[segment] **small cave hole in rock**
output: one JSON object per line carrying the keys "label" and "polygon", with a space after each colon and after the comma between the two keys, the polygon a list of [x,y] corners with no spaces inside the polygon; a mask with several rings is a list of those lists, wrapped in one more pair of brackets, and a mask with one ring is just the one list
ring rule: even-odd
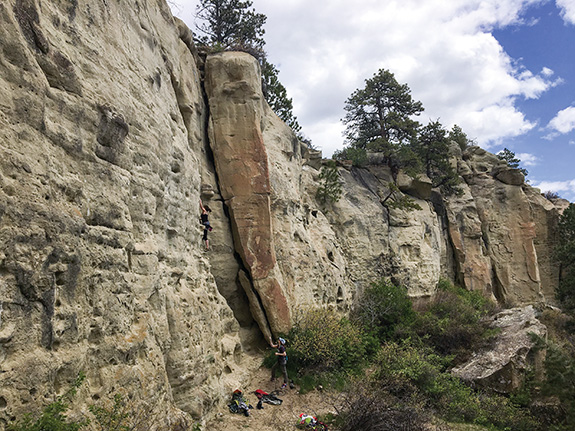
{"label": "small cave hole in rock", "polygon": [[317,215],[318,211],[316,210],[312,210],[314,211],[311,211],[312,216],[316,218],[317,218]]}
{"label": "small cave hole in rock", "polygon": [[341,288],[342,287],[338,287],[337,298],[337,303],[342,303],[344,301],[343,292]]}
{"label": "small cave hole in rock", "polygon": [[332,251],[329,251],[327,254],[328,259],[332,262],[334,262],[334,256]]}
{"label": "small cave hole in rock", "polygon": [[0,397],[0,409],[5,409],[7,406],[7,402],[5,398],[4,397]]}
{"label": "small cave hole in rock", "polygon": [[175,162],[173,162],[171,166],[171,169],[173,173],[179,173],[181,172],[181,168],[179,163]]}

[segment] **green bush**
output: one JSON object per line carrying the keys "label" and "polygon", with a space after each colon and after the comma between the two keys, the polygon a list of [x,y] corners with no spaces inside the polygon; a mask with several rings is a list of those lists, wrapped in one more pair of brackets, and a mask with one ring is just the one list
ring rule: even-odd
{"label": "green bush", "polygon": [[367,153],[365,149],[352,147],[348,147],[342,150],[336,150],[333,155],[333,159],[338,160],[348,160],[352,161],[352,165],[358,167],[364,167],[367,163]]}
{"label": "green bush", "polygon": [[378,353],[376,361],[377,369],[375,376],[380,379],[392,377],[393,379],[411,383],[427,394],[436,395],[443,392],[443,388],[436,387],[441,382],[437,379],[441,372],[445,371],[447,364],[445,359],[426,347],[416,347],[409,339],[400,344],[393,342],[389,342],[384,345]]}
{"label": "green bush", "polygon": [[410,325],[413,321],[415,317],[411,300],[408,296],[407,289],[397,286],[386,280],[383,279],[371,284],[363,293],[358,300],[354,310],[351,315],[353,319],[357,321],[366,328],[366,330],[376,335],[382,342],[391,338],[395,332],[397,325]]}
{"label": "green bush", "polygon": [[69,419],[66,414],[69,408],[69,403],[75,395],[85,379],[85,375],[80,373],[68,391],[43,409],[40,415],[27,414],[21,419],[8,424],[6,430],[11,431],[77,431],[90,425],[90,429],[96,429],[100,431],[140,431],[152,429],[159,424],[159,417],[161,413],[156,404],[163,396],[156,392],[150,393],[146,400],[136,402],[134,398],[118,394],[114,395],[113,400],[102,400],[97,404],[88,407],[93,417],[92,421],[86,418],[79,420]]}
{"label": "green bush", "polygon": [[500,430],[531,431],[539,429],[539,424],[531,418],[525,409],[521,409],[514,405],[506,398],[502,396],[476,392],[458,379],[450,375],[447,369],[448,360],[428,347],[414,345],[410,340],[400,344],[391,342],[382,347],[377,357],[376,366],[374,377],[381,381],[393,381],[397,388],[406,388],[413,387],[413,393],[424,396],[427,404],[425,407],[431,409],[444,419],[451,421],[473,423]]}
{"label": "green bush", "polygon": [[336,202],[340,199],[342,192],[342,184],[336,164],[334,161],[329,161],[328,164],[323,166],[319,176],[321,183],[316,193],[316,197],[321,203]]}
{"label": "green bush", "polygon": [[574,347],[572,343],[568,342],[562,345],[555,342],[546,341],[540,338],[534,336],[538,348],[545,349],[545,380],[541,386],[541,393],[546,396],[556,397],[559,401],[563,415],[555,425],[551,429],[559,431],[575,430],[575,360]]}
{"label": "green bush", "polygon": [[349,388],[340,398],[340,406],[339,414],[334,423],[339,431],[369,430],[386,431],[404,430],[421,431],[429,429],[428,425],[431,415],[429,411],[424,408],[423,400],[418,396],[414,387],[403,386],[401,382],[390,380],[376,380],[363,378],[354,381]]}
{"label": "green bush", "polygon": [[129,431],[133,429],[129,425],[132,414],[131,409],[129,408],[125,398],[120,394],[115,394],[113,401],[110,405],[91,405],[89,408],[90,412],[94,415],[97,429],[101,431]]}
{"label": "green bush", "polygon": [[305,368],[321,371],[332,371],[337,370],[352,371],[359,368],[373,352],[375,348],[374,340],[365,334],[361,327],[344,318],[342,318],[332,311],[324,309],[314,309],[302,314],[295,324],[288,337],[288,354],[289,360]]}
{"label": "green bush", "polygon": [[478,292],[468,291],[459,287],[453,286],[449,281],[440,281],[437,292],[430,302],[422,306],[413,322],[411,329],[417,336],[423,338],[439,352],[444,355],[454,355],[458,361],[463,359],[476,347],[494,333],[482,323],[482,318],[493,312],[495,305],[488,299]]}

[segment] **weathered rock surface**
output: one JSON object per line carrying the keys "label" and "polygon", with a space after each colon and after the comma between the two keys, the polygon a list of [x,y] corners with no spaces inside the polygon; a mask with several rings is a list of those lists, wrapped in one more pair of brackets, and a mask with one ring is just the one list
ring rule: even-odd
{"label": "weathered rock surface", "polygon": [[527,370],[541,367],[542,363],[541,356],[543,352],[534,351],[534,342],[532,338],[532,334],[545,339],[547,334],[547,329],[537,318],[537,313],[533,306],[529,306],[522,308],[515,308],[506,310],[495,315],[489,324],[492,328],[500,330],[492,347],[487,350],[476,353],[470,361],[452,370],[452,374],[474,384],[496,390],[502,393],[509,393],[518,388],[523,381]]}
{"label": "weathered rock surface", "polygon": [[[205,86],[210,108],[210,141],[220,182],[221,193],[230,215],[236,248],[246,268],[267,316],[267,322],[257,319],[262,331],[267,339],[272,335],[266,324],[276,334],[289,332],[291,319],[285,293],[277,273],[270,204],[271,189],[268,160],[261,129],[264,102],[260,81],[261,71],[251,55],[242,53],[229,55],[222,54],[209,56],[206,63],[206,79]],[[251,301],[253,307],[259,305]]]}
{"label": "weathered rock surface", "polygon": [[[338,167],[345,190],[339,202],[323,204],[316,200],[322,157],[303,145],[262,99],[258,62],[245,53],[222,53],[199,59],[188,27],[173,18],[165,2],[156,0],[85,2],[26,0],[5,0],[0,5],[0,422],[45,402],[46,394],[61,393],[81,369],[88,374],[82,393],[85,399],[104,399],[120,389],[146,396],[157,394],[165,430],[204,417],[234,389],[241,386],[248,367],[255,363],[248,355],[268,334],[284,332],[309,307],[330,307],[345,313],[358,293],[381,276],[406,285],[413,296],[432,296],[439,278],[447,278],[496,298],[503,306],[552,300],[558,272],[550,259],[560,207],[547,200],[492,155],[476,147],[452,157],[464,182],[462,196],[442,197],[425,178],[414,180],[401,176],[400,187],[421,209],[411,211],[390,209],[386,205],[392,174],[374,155],[366,168]],[[211,207],[210,253],[204,253],[198,207],[200,198]]]}
{"label": "weathered rock surface", "polygon": [[[548,257],[552,255],[552,244],[554,237],[551,231],[556,223],[559,211],[538,193],[525,184],[507,184],[492,177],[493,169],[500,167],[501,161],[495,156],[478,147],[471,147],[463,155],[458,167],[465,182],[463,186],[464,194],[447,199],[451,237],[455,248],[460,279],[466,287],[473,289],[478,288],[494,295],[501,304],[518,305],[553,299],[553,295],[544,298],[543,292],[551,293],[550,286],[556,286],[557,271]],[[544,288],[540,274],[543,270],[546,275]],[[539,255],[544,257],[545,261],[539,262]],[[540,244],[538,251],[535,243]]]}
{"label": "weathered rock surface", "polygon": [[[1,331],[5,335],[0,342],[0,413],[5,420],[51,398],[51,394],[63,391],[81,369],[88,374],[82,391],[86,399],[107,398],[120,389],[154,399],[163,416],[163,429],[190,421],[188,412],[198,418],[242,381],[243,371],[238,321],[217,288],[208,260],[201,252],[198,204],[201,180],[209,181],[204,124],[205,112],[200,77],[193,55],[181,40],[168,6],[163,2],[87,2],[10,0],[0,3],[0,277]],[[214,214],[216,227],[223,209]]]}

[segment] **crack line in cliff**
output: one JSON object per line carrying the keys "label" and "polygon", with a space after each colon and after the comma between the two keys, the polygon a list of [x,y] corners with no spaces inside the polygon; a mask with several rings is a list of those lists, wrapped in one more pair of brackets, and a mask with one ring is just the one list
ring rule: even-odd
{"label": "crack line in cliff", "polygon": [[[245,274],[250,290],[257,302],[258,307],[261,311],[263,315],[263,322],[260,324],[265,326],[266,331],[273,336],[273,332],[269,323],[269,319],[267,315],[267,312],[260,295],[256,288],[255,290],[253,279],[251,274],[248,269],[244,267],[241,259],[238,254],[239,261],[242,265],[238,274],[239,279],[241,271]],[[252,313],[252,317],[259,327],[260,323]],[[260,330],[265,337],[265,330],[260,327]],[[246,291],[246,295],[248,295],[248,302],[249,300],[249,295]],[[239,282],[245,290],[240,280]],[[253,304],[254,308],[257,305]]]}
{"label": "crack line in cliff", "polygon": [[[205,56],[200,56],[202,57],[198,67],[201,78],[200,83],[200,87],[205,108],[205,116],[202,129],[203,135],[203,147],[206,152],[207,161],[211,164],[210,168],[214,175],[216,189],[219,195],[220,187],[220,181],[218,173],[215,167],[215,157],[210,141],[209,130],[211,118],[209,99],[204,85],[205,67],[206,62]],[[248,303],[251,307],[258,308],[262,312],[263,321],[259,322],[256,316],[251,311],[252,317],[259,326],[264,324],[265,328],[260,327],[260,332],[264,333],[266,329],[272,334],[268,316],[259,292],[255,289],[253,279],[251,274],[237,250],[234,238],[232,234],[233,252],[234,258],[238,264],[238,279],[242,271],[246,276],[250,290],[257,303],[251,305],[250,296],[247,292],[243,292],[248,296]],[[230,213],[230,209],[225,199],[221,199],[223,210],[228,222],[230,232],[234,232],[233,225],[233,221]],[[241,281],[238,281],[242,287]]]}

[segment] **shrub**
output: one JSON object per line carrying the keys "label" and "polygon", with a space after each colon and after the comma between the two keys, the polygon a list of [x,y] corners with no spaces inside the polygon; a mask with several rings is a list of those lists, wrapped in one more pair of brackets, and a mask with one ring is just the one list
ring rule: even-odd
{"label": "shrub", "polygon": [[[99,431],[139,431],[150,430],[153,425],[158,425],[158,412],[155,405],[149,405],[143,402],[137,403],[131,398],[118,393],[113,396],[113,401],[104,402],[97,405],[91,405],[89,408],[90,412],[94,415],[96,427]],[[153,401],[159,401],[156,397]]]}
{"label": "shrub", "polygon": [[548,396],[557,397],[560,402],[564,416],[560,420],[560,424],[556,425],[553,429],[563,431],[575,429],[575,356],[573,353],[573,346],[569,343],[563,345],[553,342],[549,342],[534,336],[538,348],[546,351],[544,367],[545,367],[545,380],[541,386],[541,394]]}
{"label": "shrub", "polygon": [[390,431],[406,429],[416,431],[428,429],[426,425],[431,415],[422,408],[422,400],[415,395],[414,388],[403,388],[399,390],[398,382],[389,381],[371,381],[363,379],[354,382],[344,396],[339,409],[339,414],[335,422],[339,430],[344,431],[369,430]]}
{"label": "shrub", "polygon": [[309,370],[324,371],[357,371],[373,353],[375,345],[372,339],[364,333],[359,326],[346,319],[341,317],[329,310],[323,309],[315,309],[301,314],[288,336],[288,352],[289,362]]}
{"label": "shrub", "polygon": [[559,199],[561,199],[560,195],[556,192],[552,191],[547,191],[543,193],[542,192],[542,196],[547,199],[547,200],[552,201]]}
{"label": "shrub", "polygon": [[446,355],[453,355],[459,360],[463,359],[469,352],[492,333],[486,326],[482,324],[481,319],[493,311],[495,306],[491,301],[478,292],[468,291],[459,287],[453,286],[450,282],[441,280],[438,286],[438,291],[430,302],[422,307],[415,319],[411,329],[420,337],[424,338],[440,353]]}
{"label": "shrub", "polygon": [[529,415],[526,411],[516,407],[508,399],[501,396],[476,392],[458,379],[450,375],[446,369],[447,360],[428,347],[416,346],[410,340],[401,344],[395,343],[388,343],[381,350],[377,358],[377,367],[374,375],[377,379],[385,381],[394,381],[396,386],[400,388],[409,388],[412,384],[415,393],[426,397],[427,408],[432,409],[441,417],[450,421],[474,423],[498,429],[511,429],[515,431],[526,430],[533,431],[538,429],[538,424]]}
{"label": "shrub", "polygon": [[407,289],[397,286],[386,280],[383,279],[370,285],[359,298],[352,314],[352,318],[361,323],[368,331],[373,333],[382,341],[390,339],[394,333],[396,328],[400,324],[411,324],[415,316],[411,300],[407,294]]}
{"label": "shrub", "polygon": [[337,167],[334,161],[329,161],[328,164],[322,167],[319,177],[321,181],[321,184],[317,190],[316,197],[321,203],[332,202],[336,202],[340,199],[342,192],[342,184]]}
{"label": "shrub", "polygon": [[358,167],[364,167],[367,163],[367,153],[365,149],[352,147],[348,147],[342,150],[336,150],[333,155],[333,159],[338,160],[348,160],[352,161],[352,165]]}
{"label": "shrub", "polygon": [[[115,393],[112,399],[107,398],[102,400],[88,407],[94,418],[95,429],[102,431],[144,431],[165,429],[161,421],[163,414],[162,410],[167,394],[160,379],[150,377],[140,380],[141,390],[129,393]],[[191,425],[185,420],[177,425],[187,427]],[[172,427],[177,426],[173,422]]]}
{"label": "shrub", "polygon": [[388,193],[380,202],[383,206],[389,210],[391,209],[412,211],[413,210],[422,210],[422,207],[413,199],[407,195],[403,194],[395,183],[392,181],[387,183]]}
{"label": "shrub", "polygon": [[416,347],[409,339],[402,343],[390,342],[384,345],[378,353],[376,361],[378,367],[375,376],[380,379],[392,377],[397,380],[411,383],[424,392],[428,394],[435,394],[443,392],[437,388],[439,374],[446,369],[447,364],[445,359],[438,355],[430,349],[425,347]]}

